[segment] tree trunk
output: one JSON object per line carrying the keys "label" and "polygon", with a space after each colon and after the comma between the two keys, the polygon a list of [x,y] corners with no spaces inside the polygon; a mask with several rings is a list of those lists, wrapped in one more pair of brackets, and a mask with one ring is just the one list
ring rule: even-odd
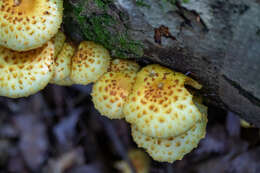
{"label": "tree trunk", "polygon": [[202,92],[207,100],[215,105],[235,112],[247,121],[251,122],[260,128],[260,17],[260,0],[190,0],[186,3],[179,2],[175,3],[170,0],[89,0],[73,0],[65,2],[64,30],[74,39],[79,40],[83,38],[101,43],[111,51],[113,55],[128,58],[135,58],[148,59],[155,63],[159,63],[177,71],[185,73],[190,72],[190,76],[197,80],[204,86]]}

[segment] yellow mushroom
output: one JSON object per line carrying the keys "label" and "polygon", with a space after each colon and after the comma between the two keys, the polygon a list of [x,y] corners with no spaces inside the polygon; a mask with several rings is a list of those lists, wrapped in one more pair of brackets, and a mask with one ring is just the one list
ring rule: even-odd
{"label": "yellow mushroom", "polygon": [[137,143],[138,147],[140,147],[144,148],[153,159],[157,161],[164,162],[168,162],[172,163],[176,160],[181,160],[185,154],[189,153],[190,152],[195,148],[196,148],[200,140],[205,137],[206,131],[207,118],[206,111],[207,113],[207,109],[204,105],[199,105],[199,106],[202,111],[203,115],[202,114],[202,119],[197,122],[190,130],[181,135],[176,137],[160,138],[156,138],[147,136],[138,131],[138,130],[135,125],[132,125],[132,135],[135,142]]}
{"label": "yellow mushroom", "polygon": [[[128,151],[128,156],[132,163],[134,168],[135,168],[136,173],[149,173],[150,165],[150,159],[147,154],[143,151],[139,149],[132,149]],[[115,167],[121,171],[123,173],[130,173],[132,172],[130,166],[124,161],[118,161],[120,162],[116,162]]]}
{"label": "yellow mushroom", "polygon": [[108,51],[102,46],[93,42],[89,41],[82,41],[79,46],[78,49],[72,59],[72,70],[70,76],[71,80],[74,81],[75,84],[79,84],[86,85],[93,82],[97,81],[101,75],[102,76],[108,70],[110,63],[110,55]]}
{"label": "yellow mushroom", "polygon": [[93,102],[95,107],[101,114],[102,115],[109,117],[107,118],[115,119],[119,119],[124,117],[122,110],[125,103],[126,99],[131,91],[133,85],[135,81],[136,73],[137,72],[130,71],[126,71],[124,72],[108,72],[103,75],[93,86],[92,94],[91,92]]}
{"label": "yellow mushroom", "polygon": [[69,76],[71,72],[71,59],[74,54],[75,50],[75,48],[73,44],[68,42],[65,42],[62,48],[62,49],[55,59],[55,68],[52,80],[50,82],[54,84],[58,84],[60,82],[58,81],[62,81],[66,78],[69,78]]}
{"label": "yellow mushroom", "polygon": [[58,32],[52,39],[54,43],[55,48],[55,52],[54,56],[56,57],[60,52],[62,49],[66,39],[66,36],[62,31],[58,31]]}
{"label": "yellow mushroom", "polygon": [[165,137],[163,138],[177,136],[189,130],[197,121],[201,119],[201,114],[192,101],[192,96],[184,86],[184,84],[188,84],[198,89],[202,86],[192,79],[180,73],[175,72],[159,65],[148,65],[142,69],[137,74],[136,81],[133,87],[132,92],[128,97],[127,102],[124,106],[123,111],[125,115],[126,121],[132,124],[135,124],[139,131],[148,136],[155,137]]}
{"label": "yellow mushroom", "polygon": [[54,46],[53,42],[49,41],[43,47],[29,51],[25,52],[16,52],[6,48],[0,46],[0,96],[4,96],[14,98],[25,97],[35,93],[40,90],[44,88],[49,82],[52,77],[53,73],[54,63]]}
{"label": "yellow mushroom", "polygon": [[113,59],[115,60],[111,61],[110,69],[109,71],[117,72],[124,71],[129,70],[127,71],[132,71],[136,72],[139,71],[140,67],[136,62],[130,60],[120,59]]}
{"label": "yellow mushroom", "polygon": [[53,37],[57,33],[60,26],[62,22],[63,8],[63,0],[0,0],[0,45],[16,51],[25,51],[37,48],[41,46]]}

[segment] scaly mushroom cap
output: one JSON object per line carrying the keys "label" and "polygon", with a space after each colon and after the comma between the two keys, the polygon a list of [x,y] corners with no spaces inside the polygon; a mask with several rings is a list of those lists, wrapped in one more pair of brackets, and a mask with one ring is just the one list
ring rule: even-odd
{"label": "scaly mushroom cap", "polygon": [[25,51],[37,48],[41,46],[53,37],[57,33],[60,26],[62,22],[63,8],[63,0],[0,0],[0,45],[16,51]]}
{"label": "scaly mushroom cap", "polygon": [[16,52],[6,48],[0,46],[0,96],[4,96],[14,98],[25,97],[35,93],[40,90],[44,88],[48,83],[52,77],[53,73],[54,63],[54,44],[49,40],[43,47],[29,51],[25,52]]}
{"label": "scaly mushroom cap", "polygon": [[168,162],[172,163],[176,160],[181,160],[185,154],[186,154],[190,152],[195,148],[197,147],[200,140],[205,137],[206,132],[207,116],[203,114],[202,119],[197,122],[190,130],[181,135],[176,137],[162,138],[156,138],[147,136],[142,134],[142,133],[137,130],[136,126],[132,125],[132,135],[135,142],[137,143],[138,147],[140,147],[145,148],[148,153],[154,160],[164,162]]}
{"label": "scaly mushroom cap", "polygon": [[55,48],[55,52],[54,56],[56,57],[60,52],[62,49],[66,39],[66,37],[64,33],[60,31],[58,31],[58,33],[54,36],[52,40],[53,40]]}
{"label": "scaly mushroom cap", "polygon": [[55,68],[52,80],[50,82],[54,84],[57,82],[62,80],[69,76],[71,71],[71,59],[74,54],[75,50],[75,48],[71,43],[67,42],[65,42],[63,47],[61,51],[57,56],[55,59]]}
{"label": "scaly mushroom cap", "polygon": [[139,131],[148,136],[155,137],[163,137],[165,138],[173,136],[177,136],[187,131],[201,118],[201,114],[192,101],[192,95],[188,92],[184,86],[185,83],[191,84],[197,88],[202,88],[197,82],[186,76],[159,65],[150,65],[145,67],[139,72],[137,74],[136,81],[133,87],[132,93],[129,96],[127,102],[124,107],[123,110],[126,120],[130,123],[136,125]]}
{"label": "scaly mushroom cap", "polygon": [[136,72],[139,71],[140,67],[136,62],[130,60],[120,59],[114,59],[111,63],[110,67],[110,71],[117,72],[123,71],[123,72],[127,70]]}
{"label": "scaly mushroom cap", "polygon": [[72,71],[70,77],[75,83],[75,84],[79,84],[86,85],[92,82],[93,82],[97,81],[99,77],[103,75],[108,70],[110,63],[110,55],[108,51],[102,46],[93,42],[89,41],[82,41],[79,46],[78,49],[72,59]]}
{"label": "scaly mushroom cap", "polygon": [[135,81],[136,73],[137,72],[130,71],[127,71],[123,72],[108,72],[103,75],[93,86],[92,94],[91,92],[93,102],[96,109],[103,115],[109,117],[107,118],[115,119],[119,119],[124,117],[122,110],[125,103],[126,99],[131,91],[133,85]]}

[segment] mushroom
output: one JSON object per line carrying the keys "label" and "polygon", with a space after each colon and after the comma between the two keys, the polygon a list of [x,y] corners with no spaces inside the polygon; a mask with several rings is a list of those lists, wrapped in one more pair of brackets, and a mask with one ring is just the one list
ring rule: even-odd
{"label": "mushroom", "polygon": [[[132,163],[134,168],[135,168],[136,173],[149,173],[150,165],[150,159],[146,153],[143,150],[139,149],[132,149],[128,151],[128,156]],[[115,167],[121,171],[119,172],[126,173],[130,173],[132,172],[130,167],[128,163],[124,161],[118,161],[120,162],[116,162]]]}
{"label": "mushroom", "polygon": [[148,65],[142,69],[137,74],[136,81],[133,87],[132,92],[129,96],[123,110],[126,120],[137,127],[139,131],[148,136],[155,137],[174,137],[186,132],[199,120],[201,119],[201,114],[193,103],[191,95],[184,86],[184,84],[188,84],[200,90],[201,85],[192,79],[180,73],[175,72],[159,65]]}
{"label": "mushroom", "polygon": [[127,98],[131,91],[133,85],[135,81],[136,73],[140,67],[138,64],[133,61],[127,60],[116,59],[111,62],[110,67],[110,72],[105,73],[99,80],[94,83],[91,95],[92,95],[92,99],[95,107],[102,115],[106,116],[111,119],[120,119],[124,117],[122,110]]}
{"label": "mushroom", "polygon": [[129,70],[127,71],[132,71],[137,72],[140,68],[140,66],[135,62],[130,60],[120,59],[115,59],[112,61],[111,62],[109,71],[117,72],[124,71]]}
{"label": "mushroom", "polygon": [[[60,84],[59,81],[63,81],[62,83],[64,83],[64,81],[63,80],[68,77],[68,79],[71,72],[71,59],[74,54],[75,50],[75,48],[73,44],[69,42],[65,42],[63,47],[62,48],[62,49],[55,59],[55,66],[54,70],[53,77],[50,82],[51,83],[56,84]],[[67,81],[66,79],[65,81]]]}
{"label": "mushroom", "polygon": [[79,84],[86,85],[93,82],[97,81],[99,77],[103,75],[108,70],[110,63],[110,55],[108,51],[102,46],[93,42],[89,41],[82,41],[79,46],[78,49],[72,59],[72,70],[70,76],[71,80],[74,81],[75,84]]}
{"label": "mushroom", "polygon": [[48,41],[57,33],[60,26],[62,22],[63,8],[63,0],[0,0],[0,45],[16,51],[25,51],[41,47],[44,44]]}
{"label": "mushroom", "polygon": [[54,43],[55,48],[55,52],[54,56],[56,57],[60,52],[62,49],[66,39],[66,36],[62,31],[58,31],[58,32],[52,39]]}
{"label": "mushroom", "polygon": [[137,72],[130,71],[126,71],[124,72],[108,72],[103,75],[93,86],[92,93],[91,92],[93,102],[95,107],[101,114],[102,115],[106,116],[111,119],[119,119],[124,117],[123,111],[122,110],[127,98],[131,91],[133,85],[135,81],[136,73]]}
{"label": "mushroom", "polygon": [[44,88],[49,82],[52,77],[53,73],[54,55],[54,46],[53,42],[49,41],[43,47],[29,51],[25,52],[16,52],[6,48],[0,46],[0,96],[4,96],[8,97],[13,98],[25,97],[35,93],[40,90]]}
{"label": "mushroom", "polygon": [[172,163],[176,160],[181,160],[185,154],[189,153],[190,152],[195,148],[197,147],[200,140],[205,137],[206,131],[207,117],[206,113],[208,108],[202,105],[198,105],[202,111],[202,119],[201,119],[188,131],[181,135],[176,137],[160,138],[150,137],[145,135],[138,131],[138,130],[135,125],[132,125],[132,135],[135,142],[137,143],[138,147],[140,147],[144,148],[153,159],[157,161],[164,162],[168,162]]}

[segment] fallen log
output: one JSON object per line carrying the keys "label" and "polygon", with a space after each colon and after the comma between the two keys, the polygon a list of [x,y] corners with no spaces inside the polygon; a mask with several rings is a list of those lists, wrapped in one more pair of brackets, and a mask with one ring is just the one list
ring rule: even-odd
{"label": "fallen log", "polygon": [[187,73],[192,77],[200,82],[204,86],[202,92],[208,102],[222,108],[233,111],[239,115],[244,119],[260,127],[260,17],[260,0],[190,0],[186,3],[178,1],[168,0],[89,0],[67,0],[65,4],[64,28],[66,33],[73,39],[77,41],[84,39],[92,40],[100,43],[110,50],[114,57],[127,58],[135,58],[139,60],[143,60],[148,59],[153,62],[162,64],[180,72]]}

